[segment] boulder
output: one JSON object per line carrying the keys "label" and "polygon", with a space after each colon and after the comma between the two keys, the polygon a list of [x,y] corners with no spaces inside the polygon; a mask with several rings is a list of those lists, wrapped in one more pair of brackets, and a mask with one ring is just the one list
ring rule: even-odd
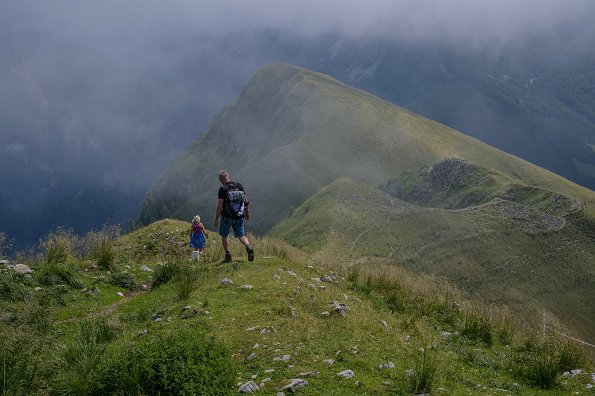
{"label": "boulder", "polygon": [[27,265],[23,264],[16,264],[14,268],[14,271],[22,274],[29,274],[33,273],[33,270],[28,267]]}
{"label": "boulder", "polygon": [[301,379],[297,378],[295,379],[291,379],[289,384],[280,389],[282,390],[292,392],[297,392],[298,389],[308,385],[308,381]]}
{"label": "boulder", "polygon": [[258,391],[259,389],[258,385],[253,381],[249,381],[241,385],[238,390],[238,393],[254,393]]}
{"label": "boulder", "polygon": [[336,375],[347,379],[355,377],[355,375],[353,371],[349,369],[338,373]]}

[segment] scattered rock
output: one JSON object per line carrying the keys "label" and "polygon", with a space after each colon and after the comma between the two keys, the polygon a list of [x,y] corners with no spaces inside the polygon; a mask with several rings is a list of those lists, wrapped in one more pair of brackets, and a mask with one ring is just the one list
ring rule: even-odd
{"label": "scattered rock", "polygon": [[306,372],[300,373],[299,372],[298,377],[309,377],[316,376],[320,373],[317,371],[309,371],[311,372]]}
{"label": "scattered rock", "polygon": [[330,312],[326,311],[322,312],[319,314],[323,317],[330,317]]}
{"label": "scattered rock", "polygon": [[275,330],[271,327],[265,327],[261,329],[260,333],[263,334],[268,334],[273,332]]}
{"label": "scattered rock", "polygon": [[161,321],[162,319],[162,318],[161,314],[157,313],[153,313],[155,314],[152,314],[152,321]]}
{"label": "scattered rock", "polygon": [[124,297],[124,293],[120,292],[117,292],[117,295],[121,297]]}
{"label": "scattered rock", "polygon": [[146,265],[142,265],[140,268],[141,271],[146,272],[154,272],[154,270],[153,270],[147,266]]}
{"label": "scattered rock", "polygon": [[587,384],[586,384],[585,388],[590,391],[591,390],[592,390],[594,386],[592,385],[594,384],[589,384],[591,383]]}
{"label": "scattered rock", "polygon": [[271,373],[275,371],[275,369],[268,369],[264,370],[264,373],[268,373],[267,374]]}
{"label": "scattered rock", "polygon": [[350,349],[350,353],[353,354],[358,354],[360,352],[358,346],[356,345],[357,346],[352,346]]}
{"label": "scattered rock", "polygon": [[297,311],[294,307],[288,306],[288,308],[292,317],[297,317]]}
{"label": "scattered rock", "polygon": [[233,281],[231,279],[225,278],[219,282],[221,283],[219,284],[224,285],[229,285],[233,284]]}
{"label": "scattered rock", "polygon": [[355,381],[354,384],[355,387],[360,387],[361,383],[360,385],[360,381]]}
{"label": "scattered rock", "polygon": [[347,379],[355,377],[355,375],[353,371],[349,369],[347,370],[345,370],[338,373],[336,375]]}
{"label": "scattered rock", "polygon": [[298,389],[308,385],[308,382],[305,380],[297,378],[289,380],[292,381],[287,385],[280,389],[282,390],[286,390],[290,392],[297,392]]}
{"label": "scattered rock", "polygon": [[286,362],[290,360],[291,358],[291,356],[289,355],[281,355],[283,356],[273,358],[273,361],[279,361]]}
{"label": "scattered rock", "polygon": [[348,315],[347,314],[346,310],[348,310],[349,309],[347,305],[339,302],[340,301],[334,301],[331,305],[336,313],[337,313],[344,317]]}
{"label": "scattered rock", "polygon": [[257,349],[261,347],[260,346],[258,343],[255,343],[253,347],[253,349]]}
{"label": "scattered rock", "polygon": [[285,396],[285,393],[283,392],[280,392],[276,393],[276,396]]}
{"label": "scattered rock", "polygon": [[443,337],[447,338],[452,336],[453,334],[452,332],[446,331],[442,331],[441,334]]}
{"label": "scattered rock", "polygon": [[39,292],[43,289],[40,287],[36,287],[35,286],[34,291]]}
{"label": "scattered rock", "polygon": [[242,285],[240,288],[243,290],[249,290],[254,288],[254,286],[249,284],[245,284],[247,285]]}
{"label": "scattered rock", "polygon": [[260,326],[255,326],[245,329],[248,331],[252,331],[260,329]]}
{"label": "scattered rock", "polygon": [[10,261],[5,259],[1,259],[3,260],[0,260],[0,264],[3,265],[10,265]]}
{"label": "scattered rock", "polygon": [[389,363],[383,364],[378,365],[378,368],[381,369],[392,369],[396,367],[394,363],[391,361],[387,362]]}
{"label": "scattered rock", "polygon": [[249,381],[249,382],[243,384],[239,387],[238,392],[239,393],[254,393],[258,391],[259,389],[258,385],[253,381]]}
{"label": "scattered rock", "polygon": [[380,320],[380,322],[383,326],[385,330],[385,331],[389,331],[388,325],[386,321],[384,320]]}
{"label": "scattered rock", "polygon": [[14,267],[14,271],[23,274],[29,274],[33,273],[33,270],[28,267],[27,265],[23,264],[16,264]]}
{"label": "scattered rock", "polygon": [[254,352],[250,354],[246,359],[246,361],[250,361],[254,360],[258,358],[258,355]]}
{"label": "scattered rock", "polygon": [[332,279],[331,277],[327,275],[324,275],[319,278],[319,279],[324,282],[331,283],[332,283]]}
{"label": "scattered rock", "polygon": [[297,275],[294,271],[290,270],[288,270],[287,273],[291,276],[296,277]]}
{"label": "scattered rock", "polygon": [[195,308],[193,308],[193,307],[189,305],[182,308],[182,312],[180,318],[183,319],[188,319],[199,315],[199,311]]}
{"label": "scattered rock", "polygon": [[322,291],[326,290],[326,286],[322,285],[320,285],[319,288],[320,291]]}
{"label": "scattered rock", "polygon": [[323,363],[330,365],[332,365],[336,362],[335,361],[334,359],[327,359],[323,360]]}
{"label": "scattered rock", "polygon": [[563,376],[568,377],[573,377],[577,375],[583,374],[583,370],[581,369],[572,369],[574,370],[567,371],[563,373]]}
{"label": "scattered rock", "polygon": [[411,368],[411,369],[406,370],[405,374],[408,376],[413,376],[415,372],[414,369]]}

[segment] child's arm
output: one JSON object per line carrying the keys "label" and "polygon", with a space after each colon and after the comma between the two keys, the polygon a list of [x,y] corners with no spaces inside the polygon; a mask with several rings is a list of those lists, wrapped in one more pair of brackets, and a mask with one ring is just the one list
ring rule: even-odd
{"label": "child's arm", "polygon": [[200,223],[202,229],[205,236],[206,237],[208,237],[208,233],[203,223]]}

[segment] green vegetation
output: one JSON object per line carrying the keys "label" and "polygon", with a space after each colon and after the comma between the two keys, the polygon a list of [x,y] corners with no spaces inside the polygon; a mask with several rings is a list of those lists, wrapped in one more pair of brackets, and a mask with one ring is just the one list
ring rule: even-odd
{"label": "green vegetation", "polygon": [[[502,326],[513,321],[505,311],[491,306],[489,317],[476,314],[488,312],[485,306],[465,300],[462,294],[442,277],[414,275],[400,266],[382,264],[382,260],[353,261],[316,254],[308,256],[283,242],[270,238],[252,238],[258,255],[252,264],[242,257],[243,246],[233,239],[234,264],[220,264],[221,256],[207,260],[207,251],[217,252],[218,240],[209,240],[201,262],[189,262],[189,249],[179,246],[176,275],[150,290],[140,288],[134,293],[118,296],[116,292],[129,290],[128,279],[147,286],[159,274],[140,271],[141,264],[156,269],[162,257],[149,252],[133,260],[125,253],[143,249],[149,231],[168,235],[189,224],[166,219],[115,240],[115,261],[128,272],[111,273],[97,266],[92,257],[75,259],[70,253],[68,264],[85,289],[64,288],[61,304],[41,304],[44,299],[34,287],[49,287],[39,283],[38,272],[22,284],[27,291],[25,300],[0,300],[5,315],[0,319],[0,358],[4,361],[2,390],[3,394],[235,394],[239,383],[255,380],[264,393],[275,393],[292,379],[310,373],[302,394],[415,394],[426,391],[438,395],[456,395],[505,389],[520,395],[541,394],[542,383],[532,377],[542,369],[536,366],[542,351],[556,357],[555,380],[547,394],[563,394],[584,389],[586,376],[561,377],[568,367],[590,370],[584,351],[572,344],[558,340],[527,337],[519,325]],[[469,331],[469,317],[481,317],[482,331]],[[346,369],[354,370],[355,379],[341,379],[335,374]],[[344,315],[334,311],[333,300],[344,304]],[[476,335],[486,331],[493,335],[489,344]],[[49,265],[45,262],[28,262],[33,269]],[[223,277],[234,280],[232,285],[221,285]],[[507,338],[501,336],[503,328],[509,328]],[[289,354],[289,362],[275,359]],[[254,285],[252,289],[241,289],[244,284]],[[172,253],[166,244],[162,253]],[[331,282],[319,280],[326,274]],[[334,359],[332,366],[323,360]]]}

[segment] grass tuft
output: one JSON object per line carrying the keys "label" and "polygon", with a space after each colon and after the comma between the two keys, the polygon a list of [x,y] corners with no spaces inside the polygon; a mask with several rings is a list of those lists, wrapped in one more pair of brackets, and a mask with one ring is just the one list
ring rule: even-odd
{"label": "grass tuft", "polygon": [[425,348],[421,348],[421,355],[418,360],[415,368],[412,374],[409,378],[409,390],[415,394],[430,394],[434,389],[438,368],[438,361],[434,353]]}

